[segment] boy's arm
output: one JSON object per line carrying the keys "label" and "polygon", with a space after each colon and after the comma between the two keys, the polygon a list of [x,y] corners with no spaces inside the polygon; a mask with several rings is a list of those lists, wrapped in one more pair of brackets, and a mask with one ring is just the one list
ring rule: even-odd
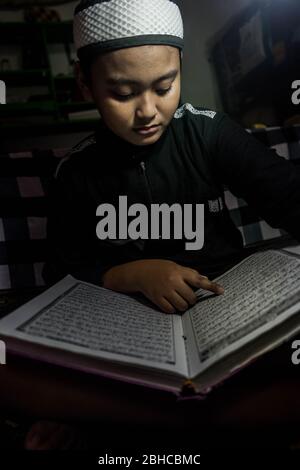
{"label": "boy's arm", "polygon": [[95,203],[91,200],[77,170],[72,176],[71,168],[62,166],[49,194],[47,237],[48,245],[48,259],[43,273],[46,283],[52,284],[68,274],[72,274],[75,278],[121,292],[140,292],[165,312],[172,313],[176,310],[183,311],[196,302],[196,298],[193,287],[208,289],[218,294],[224,292],[219,286],[201,275],[196,271],[167,260],[155,260],[151,259],[141,260],[141,253],[137,253],[137,248],[132,242],[125,245],[112,245],[98,239],[96,235],[96,210]]}
{"label": "boy's arm", "polygon": [[43,276],[47,284],[55,283],[69,273],[78,279],[100,285],[102,276],[110,267],[130,261],[130,256],[126,258],[125,247],[113,246],[96,238],[96,209],[92,200],[88,198],[83,179],[76,173],[72,174],[72,170],[68,166],[68,162],[64,162],[48,193],[47,252],[47,261],[44,268]]}
{"label": "boy's arm", "polygon": [[182,312],[188,309],[190,305],[194,305],[197,300],[193,288],[200,288],[212,291],[216,294],[221,294],[225,291],[220,285],[199,274],[196,270],[185,267],[169,260],[153,259],[140,260],[113,267],[106,272],[103,276],[103,286],[116,291],[127,293],[136,292],[140,292],[166,313],[173,313],[177,310]]}
{"label": "boy's arm", "polygon": [[277,155],[275,151],[268,148],[225,115],[217,125],[213,148],[213,164],[217,171],[219,181],[228,186],[230,190],[235,196],[244,198],[248,204],[254,208],[259,215],[269,223],[272,227],[281,228],[288,232],[295,238],[300,241],[300,167]]}

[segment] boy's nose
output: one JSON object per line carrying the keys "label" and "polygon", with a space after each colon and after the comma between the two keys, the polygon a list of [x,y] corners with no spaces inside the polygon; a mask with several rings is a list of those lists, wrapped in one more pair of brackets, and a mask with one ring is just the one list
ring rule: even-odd
{"label": "boy's nose", "polygon": [[146,123],[151,122],[156,115],[157,112],[156,105],[154,97],[149,96],[148,94],[143,94],[145,95],[141,96],[137,104],[136,111],[136,116],[139,121],[142,121]]}

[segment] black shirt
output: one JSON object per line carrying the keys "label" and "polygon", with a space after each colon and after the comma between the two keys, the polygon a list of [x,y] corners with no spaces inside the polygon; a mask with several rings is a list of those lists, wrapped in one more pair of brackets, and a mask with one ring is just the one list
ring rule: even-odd
{"label": "black shirt", "polygon": [[[79,279],[101,285],[101,275],[110,267],[138,259],[157,258],[172,260],[182,265],[195,268],[202,274],[213,278],[244,257],[242,237],[230,217],[224,201],[224,185],[236,196],[243,198],[255,211],[273,227],[283,228],[300,241],[300,169],[267,148],[224,114],[186,104],[177,110],[167,130],[155,144],[148,146],[135,146],[118,137],[100,121],[97,132],[74,148],[58,166],[54,183],[50,193],[48,227],[49,256],[44,271],[44,277],[47,283],[55,282],[68,273]],[[99,219],[96,215],[96,209],[100,204],[111,203],[117,208],[120,195],[127,196],[128,204],[142,203],[149,209],[151,204],[205,204],[204,231],[204,247],[197,251],[186,251],[185,240],[99,240],[96,235],[96,226]]]}

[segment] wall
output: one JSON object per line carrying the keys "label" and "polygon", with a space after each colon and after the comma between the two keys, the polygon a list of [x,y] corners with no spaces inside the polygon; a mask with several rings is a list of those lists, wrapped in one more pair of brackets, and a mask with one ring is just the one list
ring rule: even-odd
{"label": "wall", "polygon": [[221,110],[222,107],[215,80],[214,73],[208,61],[206,49],[207,41],[221,29],[237,14],[244,8],[250,4],[254,0],[174,0],[176,4],[180,7],[183,17],[185,30],[185,48],[183,62],[183,72],[182,95],[183,100],[193,103],[195,105]]}
{"label": "wall", "polygon": [[[75,1],[68,3],[55,6],[44,7],[51,9],[55,9],[60,15],[61,19],[66,21],[73,19],[73,14],[75,7],[80,1]],[[0,22],[12,22],[23,21],[24,17],[24,9],[16,10],[4,10],[0,9]]]}

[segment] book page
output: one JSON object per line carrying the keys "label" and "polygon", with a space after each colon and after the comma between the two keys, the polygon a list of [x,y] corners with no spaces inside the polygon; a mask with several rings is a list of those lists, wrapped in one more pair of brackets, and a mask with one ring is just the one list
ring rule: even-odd
{"label": "book page", "polygon": [[[191,325],[188,330],[193,332],[197,350],[200,369],[208,366],[228,353],[238,348],[250,340],[284,320],[284,313],[291,307],[299,303],[298,311],[300,311],[300,257],[279,251],[270,250],[252,255],[218,278],[218,282],[225,288],[225,293],[220,296],[205,296],[193,307],[187,312]],[[185,326],[184,334],[187,335]]]}
{"label": "book page", "polygon": [[287,252],[294,253],[300,255],[300,245],[295,245],[297,246],[291,246],[283,248],[284,251],[289,251]]}
{"label": "book page", "polygon": [[182,329],[180,316],[174,315],[169,315],[144,305],[128,296],[83,282],[76,281],[58,296],[56,291],[54,298],[43,306],[39,305],[36,312],[25,321],[17,323],[15,336],[30,338],[43,344],[56,346],[73,351],[129,362],[143,364],[150,363],[164,369],[186,371],[185,359],[182,355],[184,344],[182,337]]}

